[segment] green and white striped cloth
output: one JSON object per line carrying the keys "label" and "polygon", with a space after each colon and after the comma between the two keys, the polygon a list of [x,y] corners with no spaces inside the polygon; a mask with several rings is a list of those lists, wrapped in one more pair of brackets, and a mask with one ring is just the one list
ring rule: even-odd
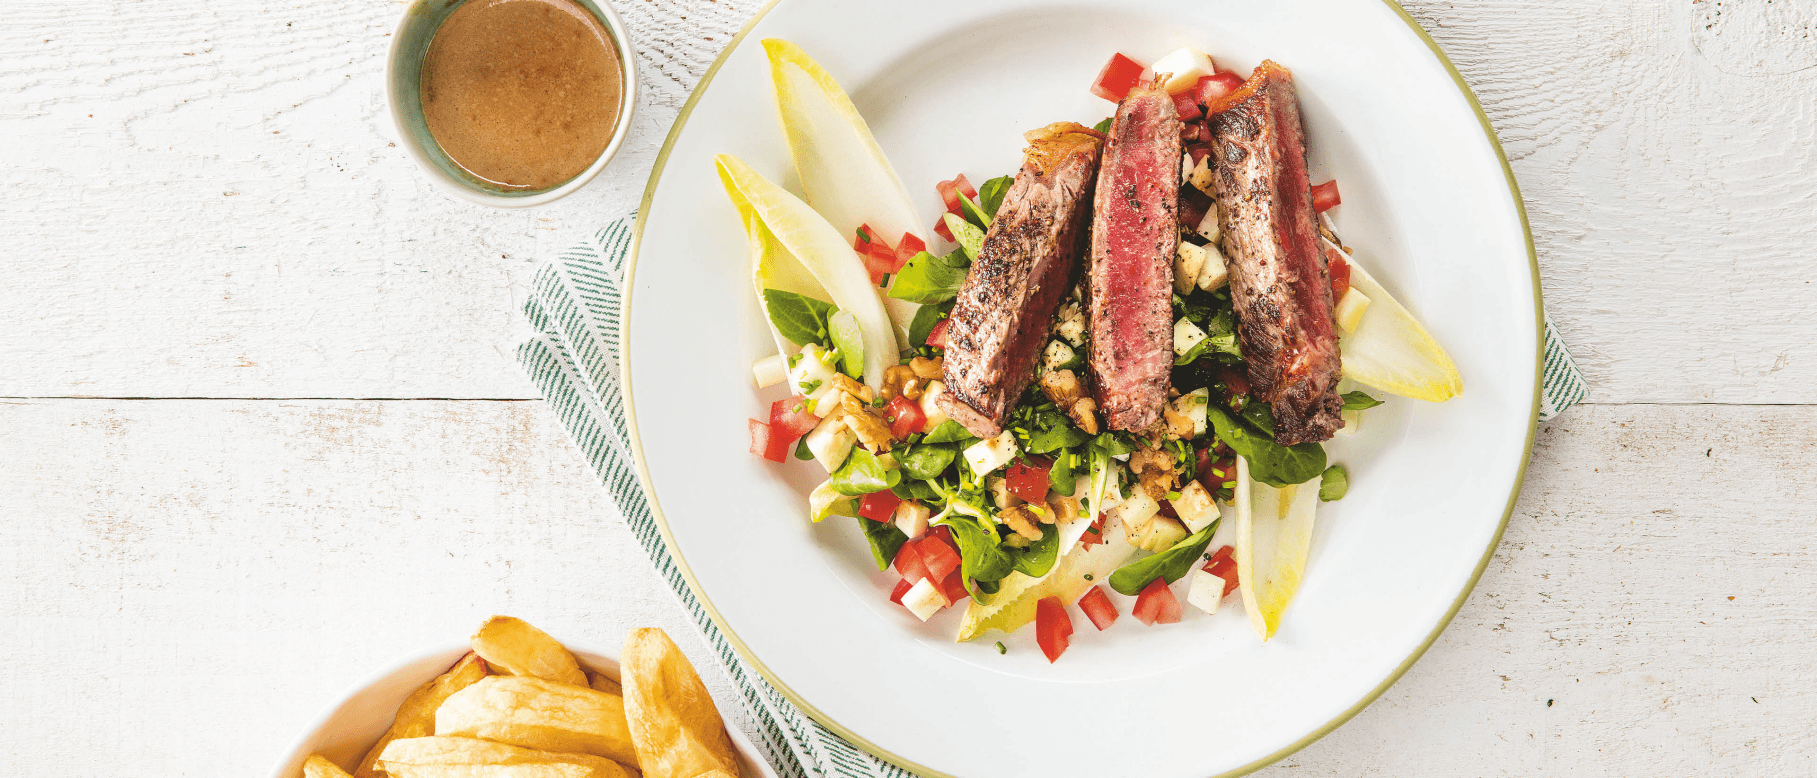
{"label": "green and white striped cloth", "polygon": [[[619,357],[623,333],[621,284],[633,233],[634,214],[623,217],[536,270],[522,311],[535,334],[515,346],[514,356],[545,397],[602,482],[652,562],[701,631],[733,683],[757,730],[752,738],[783,778],[906,778],[912,774],[870,756],[814,722],[767,683],[733,649],[702,608],[667,551],[633,466],[620,383]],[[1548,320],[1546,329],[1544,394],[1540,418],[1550,418],[1584,397],[1584,381]]]}

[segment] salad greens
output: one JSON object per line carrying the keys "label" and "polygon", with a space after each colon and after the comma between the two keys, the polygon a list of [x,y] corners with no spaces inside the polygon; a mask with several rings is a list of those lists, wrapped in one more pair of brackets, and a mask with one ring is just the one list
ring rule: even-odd
{"label": "salad greens", "polygon": [[1376,399],[1361,391],[1353,391],[1342,394],[1343,410],[1348,411],[1369,409],[1381,405],[1383,401]]}
{"label": "salad greens", "polygon": [[[927,340],[933,329],[950,311],[952,304],[950,300],[937,304],[923,304],[918,308],[909,328],[910,348],[915,349],[927,348]],[[897,286],[902,283],[899,276]]]}
{"label": "salad greens", "polygon": [[[888,292],[891,297],[925,305],[944,303],[955,299],[967,275],[970,260],[962,248],[944,257],[924,251],[917,254],[905,264]],[[919,342],[925,346],[925,332]]]}
{"label": "salad greens", "polygon": [[961,217],[952,213],[948,213],[943,216],[944,222],[967,257],[974,260],[980,255],[985,236],[984,229]]}
{"label": "salad greens", "polygon": [[1347,469],[1340,465],[1333,465],[1324,471],[1321,478],[1319,493],[1320,500],[1324,502],[1338,501],[1346,495],[1348,484]]}
{"label": "salad greens", "polygon": [[979,187],[979,197],[978,204],[987,216],[993,219],[1000,208],[1003,198],[1013,184],[1013,176],[1001,176],[988,180]]}
{"label": "salad greens", "polygon": [[1326,465],[1325,452],[1319,443],[1310,443],[1282,446],[1272,441],[1272,432],[1233,417],[1214,405],[1206,408],[1208,419],[1218,439],[1248,461],[1251,477],[1258,481],[1278,487],[1304,483],[1322,474]]}
{"label": "salad greens", "polygon": [[862,331],[856,318],[844,311],[834,311],[828,319],[827,327],[833,346],[840,352],[843,372],[855,378],[863,378],[865,347]]}
{"label": "salad greens", "polygon": [[830,347],[829,332],[829,319],[837,309],[831,304],[805,295],[774,289],[763,289],[763,297],[769,318],[783,337],[800,346],[812,344]]}
{"label": "salad greens", "polygon": [[1109,583],[1114,590],[1126,595],[1136,595],[1158,577],[1170,584],[1185,576],[1210,544],[1219,522],[1215,519],[1210,525],[1162,552],[1135,561],[1115,571],[1109,578]]}
{"label": "salad greens", "polygon": [[899,468],[885,468],[878,458],[862,447],[854,447],[839,468],[833,472],[827,483],[837,493],[849,496],[859,496],[888,489],[896,485],[900,480],[902,473]]}
{"label": "salad greens", "polygon": [[887,570],[899,551],[909,538],[891,522],[879,522],[860,517],[854,517],[866,537],[880,572]]}

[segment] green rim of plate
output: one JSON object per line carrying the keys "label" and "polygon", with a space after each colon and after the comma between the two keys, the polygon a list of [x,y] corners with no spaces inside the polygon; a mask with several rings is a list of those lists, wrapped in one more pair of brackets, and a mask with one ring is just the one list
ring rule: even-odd
{"label": "green rim of plate", "polygon": [[[637,424],[631,380],[630,308],[638,255],[649,210],[669,156],[692,111],[725,61],[781,0],[771,0],[747,22],[712,63],[684,103],[659,152],[640,202],[626,266],[624,336],[621,358],[627,422],[636,471],[650,504],[654,520],[676,565],[708,616],[742,657],[783,696],[824,727],[875,756],[918,775],[952,778],[882,749],[818,710],[784,683],[762,663],[729,626],[693,575],[670,531],[646,465]],[[1504,149],[1478,99],[1454,64],[1427,32],[1395,0],[1382,0],[1424,43],[1447,72],[1476,115],[1486,138],[1501,164],[1511,199],[1525,236],[1535,303],[1535,374],[1525,450],[1499,524],[1469,580],[1426,639],[1376,687],[1345,711],[1291,744],[1260,759],[1211,778],[1235,778],[1266,767],[1298,751],[1340,727],[1385,693],[1437,640],[1468,599],[1492,559],[1516,505],[1531,456],[1538,425],[1544,368],[1544,313],[1536,251],[1523,198]]]}

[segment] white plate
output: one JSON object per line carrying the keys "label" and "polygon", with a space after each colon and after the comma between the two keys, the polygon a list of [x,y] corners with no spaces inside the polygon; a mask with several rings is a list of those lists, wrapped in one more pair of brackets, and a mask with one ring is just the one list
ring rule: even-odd
{"label": "white plate", "polygon": [[[702,83],[672,133],[646,193],[633,275],[626,366],[643,475],[672,550],[718,625],[760,671],[819,721],[883,757],[921,772],[984,776],[1196,776],[1247,771],[1286,755],[1339,725],[1389,686],[1436,639],[1488,561],[1520,485],[1536,419],[1540,338],[1536,269],[1515,184],[1471,94],[1431,41],[1394,6],[1373,0],[1093,0],[1054,6],[1030,0],[897,3],[788,0],[758,18]],[[939,206],[933,183],[963,171],[975,182],[1018,168],[1023,130],[1063,119],[1093,124],[1113,109],[1086,89],[1113,50],[1150,60],[1182,44],[1198,46],[1240,73],[1270,57],[1294,70],[1316,179],[1338,178],[1345,203],[1336,214],[1340,232],[1370,270],[1417,313],[1456,360],[1467,390],[1443,406],[1396,398],[1368,415],[1363,432],[1328,447],[1352,472],[1349,497],[1322,507],[1305,583],[1274,640],[1260,644],[1233,599],[1215,618],[1192,613],[1179,625],[1146,628],[1127,615],[1103,634],[1078,617],[1070,651],[1048,665],[1025,629],[1000,656],[994,640],[955,645],[953,611],[924,626],[887,598],[896,576],[876,572],[852,518],[808,524],[804,495],[825,476],[811,463],[770,464],[748,453],[746,418],[763,418],[781,390],[752,391],[749,366],[769,342],[750,288],[743,233],[714,173],[713,154],[730,151],[787,186],[795,182],[758,39],[795,40],[846,86],[931,225]]]}
{"label": "white plate", "polygon": [[[303,761],[317,752],[346,769],[355,766],[391,725],[402,702],[412,692],[443,673],[472,649],[463,644],[453,645],[400,662],[358,684],[326,711],[291,747],[272,770],[269,778],[300,778]],[[775,773],[740,730],[728,726],[728,732],[742,762],[743,778],[777,778]],[[584,668],[619,680],[619,662],[614,655],[578,648],[564,641]]]}

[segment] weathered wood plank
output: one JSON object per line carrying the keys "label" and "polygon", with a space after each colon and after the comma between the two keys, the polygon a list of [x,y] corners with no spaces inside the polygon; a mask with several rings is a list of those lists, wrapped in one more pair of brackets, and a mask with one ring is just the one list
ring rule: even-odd
{"label": "weathered wood plank", "polygon": [[[0,154],[10,174],[0,204],[10,243],[9,283],[0,294],[0,396],[531,397],[531,389],[493,349],[513,331],[511,296],[533,264],[633,205],[668,124],[714,54],[759,5],[759,0],[670,0],[618,3],[640,44],[645,102],[622,157],[599,183],[559,204],[524,214],[466,205],[430,188],[392,141],[380,80],[388,34],[403,6],[397,1],[279,6],[247,0],[111,5],[29,1],[0,4]],[[1532,214],[1550,308],[1573,344],[1597,401],[1817,402],[1817,303],[1807,266],[1817,247],[1817,156],[1808,151],[1817,136],[1817,71],[1810,43],[1817,5],[1764,0],[1567,2],[1410,0],[1406,5],[1450,53],[1478,92],[1511,154]]]}
{"label": "weathered wood plank", "polygon": [[[0,504],[7,507],[0,559],[0,662],[0,717],[6,721],[19,774],[249,776],[257,773],[338,690],[396,656],[460,637],[491,612],[519,613],[561,635],[612,643],[631,625],[665,626],[699,659],[703,648],[541,403],[479,402],[37,401],[0,404]],[[1817,409],[1805,407],[1587,406],[1544,428],[1527,488],[1501,549],[1471,600],[1424,660],[1359,718],[1272,772],[1281,775],[1806,775],[1817,754],[1807,728],[1817,717],[1817,672],[1807,660],[1810,625],[1816,622],[1817,480]],[[707,669],[710,686],[725,693],[724,679]]]}

